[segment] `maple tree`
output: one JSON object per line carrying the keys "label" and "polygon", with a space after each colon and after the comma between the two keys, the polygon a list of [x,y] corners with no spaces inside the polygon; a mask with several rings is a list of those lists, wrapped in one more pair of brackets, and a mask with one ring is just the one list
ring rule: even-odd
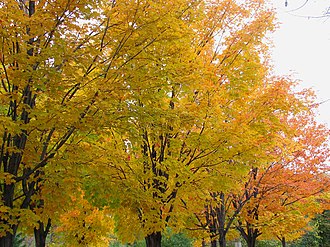
{"label": "maple tree", "polygon": [[226,192],[234,187],[235,179],[242,179],[250,167],[261,167],[277,157],[273,152],[278,147],[290,146],[290,132],[294,132],[280,116],[295,114],[303,107],[299,98],[290,88],[290,82],[270,79],[267,48],[264,42],[265,33],[273,28],[273,13],[262,0],[240,1],[225,0],[129,1],[28,0],[24,1],[6,0],[0,3],[1,38],[0,43],[1,106],[0,111],[1,131],[0,174],[0,247],[11,247],[18,228],[35,234],[36,246],[45,246],[47,236],[53,226],[66,242],[73,245],[105,245],[108,240],[97,235],[110,232],[114,218],[117,236],[128,243],[144,237],[148,246],[160,246],[162,234],[168,226],[178,232],[192,221],[192,213],[205,208],[205,200],[210,199],[210,191]]}
{"label": "maple tree", "polygon": [[[1,79],[2,83],[1,92],[1,102],[2,106],[1,119],[2,124],[1,153],[1,229],[0,246],[11,246],[18,227],[22,220],[28,218],[35,229],[36,241],[39,246],[43,246],[50,226],[50,220],[42,223],[35,214],[37,210],[42,210],[44,200],[37,197],[42,190],[44,168],[51,160],[55,160],[58,152],[65,149],[65,145],[71,138],[96,111],[94,105],[98,94],[97,89],[89,83],[94,76],[91,69],[82,69],[82,64],[91,64],[91,57],[84,55],[82,47],[93,35],[86,33],[77,36],[81,27],[76,21],[84,16],[87,22],[91,17],[81,11],[83,5],[79,5],[75,2],[62,3],[58,2],[14,1],[3,1],[1,5]],[[87,28],[93,28],[93,23],[86,23]],[[80,91],[84,91],[83,95],[79,95]],[[67,41],[61,36],[66,36]]]}
{"label": "maple tree", "polygon": [[[211,192],[211,197],[205,209],[201,215],[197,215],[198,226],[209,231],[212,246],[217,246],[217,238],[221,247],[226,245],[226,236],[233,228],[237,228],[250,246],[255,246],[256,239],[260,236],[265,239],[279,237],[284,247],[286,242],[300,237],[309,220],[318,212],[322,212],[325,205],[320,198],[324,198],[324,194],[329,190],[329,181],[326,174],[329,169],[326,162],[329,149],[327,142],[329,135],[329,130],[323,126],[316,124],[309,99],[306,106],[294,116],[290,115],[287,127],[288,136],[281,134],[283,145],[280,149],[280,139],[276,141],[275,150],[269,154],[269,166],[252,167],[248,175],[240,184],[241,188],[231,188],[227,193],[221,192]],[[308,96],[309,92],[301,94]]]}
{"label": "maple tree", "polygon": [[328,170],[327,161],[329,149],[327,145],[327,140],[329,136],[329,132],[324,126],[316,124],[311,109],[309,109],[288,118],[288,127],[294,128],[288,133],[292,133],[293,146],[291,148],[287,145],[286,149],[283,148],[276,151],[282,156],[280,160],[271,164],[265,171],[259,171],[262,178],[258,184],[252,184],[255,195],[245,208],[240,216],[246,223],[244,224],[240,219],[238,228],[247,242],[249,246],[254,246],[255,240],[258,236],[268,234],[279,237],[284,247],[286,240],[292,240],[298,237],[302,234],[302,229],[306,226],[308,221],[317,213],[323,211],[322,204],[319,199],[321,195],[329,190],[329,181],[326,174]]}
{"label": "maple tree", "polygon": [[[196,73],[192,70],[185,70],[184,59],[190,64],[192,55],[185,50],[188,59],[179,52],[181,64],[171,60],[177,67],[169,67],[165,60],[161,71],[165,73],[166,77],[156,68],[156,76],[147,62],[143,61],[144,67],[148,67],[148,73],[143,74],[143,80],[148,86],[141,86],[130,93],[127,111],[134,114],[125,124],[124,132],[113,134],[111,148],[119,143],[122,137],[122,149],[126,151],[121,155],[123,163],[111,161],[119,182],[114,190],[110,193],[116,202],[117,228],[119,236],[124,240],[129,241],[144,237],[148,246],[159,246],[162,233],[167,226],[178,229],[184,228],[184,218],[190,214],[189,201],[193,200],[200,201],[200,197],[204,197],[206,188],[223,188],[225,180],[218,177],[225,174],[229,176],[234,173],[233,164],[243,169],[252,165],[261,166],[278,158],[269,154],[275,149],[284,147],[290,143],[292,129],[288,129],[287,123],[280,121],[283,115],[296,114],[304,107],[300,99],[291,89],[291,82],[282,80],[272,82],[266,75],[267,65],[260,62],[260,57],[265,48],[261,41],[265,31],[271,28],[272,16],[269,11],[254,12],[255,8],[259,10],[263,2],[253,2],[247,5],[241,5],[231,2],[215,1],[206,3],[205,8],[211,6],[202,25],[203,29],[197,32],[202,41],[197,43],[195,60],[200,61],[205,65]],[[226,26],[228,33],[223,33],[225,42],[221,41],[217,46],[214,36],[224,23],[218,21],[219,15],[232,17],[236,14],[247,18],[256,17],[253,21],[247,23],[238,18],[238,23]],[[150,78],[154,82],[160,80],[156,87],[150,87]],[[137,228],[134,236],[129,229],[130,224]],[[135,61],[133,69],[142,67],[140,61]],[[181,71],[178,76],[173,77],[172,69]],[[130,83],[140,76],[135,73],[135,78],[130,74]],[[203,73],[210,76],[205,79],[198,76]],[[200,207],[201,202],[196,202],[195,207]],[[289,134],[286,138],[282,138],[283,133]]]}
{"label": "maple tree", "polygon": [[[75,154],[84,139],[86,142],[93,141],[93,134],[101,135],[102,128],[114,125],[121,116],[121,104],[127,90],[126,82],[120,79],[124,70],[140,53],[157,40],[161,40],[161,35],[167,28],[164,22],[162,28],[156,25],[160,19],[149,19],[147,11],[137,11],[139,5],[132,1],[19,1],[8,0],[1,3],[0,23],[1,27],[1,120],[1,193],[0,246],[11,246],[18,226],[27,223],[26,219],[30,218],[30,227],[34,227],[37,244],[43,246],[51,224],[51,219],[43,215],[54,216],[56,212],[45,211],[46,205],[57,202],[46,195],[48,184],[63,187],[61,176],[55,176],[54,181],[51,174],[60,173],[64,176],[73,174],[62,172],[73,169],[78,163],[87,164],[88,155]],[[141,20],[140,25],[146,28],[136,28],[136,22]],[[165,11],[159,6],[158,14],[162,15]]]}
{"label": "maple tree", "polygon": [[[182,219],[189,200],[202,192],[208,186],[215,185],[208,180],[213,178],[220,187],[224,181],[217,176],[232,173],[232,160],[238,168],[249,167],[249,164],[267,160],[268,155],[267,150],[271,150],[277,145],[275,141],[280,139],[280,130],[285,129],[285,124],[280,123],[275,111],[293,112],[300,102],[292,92],[285,93],[291,83],[279,82],[273,84],[266,82],[266,68],[260,61],[260,56],[263,49],[261,40],[266,30],[271,28],[272,14],[268,11],[255,13],[255,9],[260,10],[261,2],[254,2],[249,5],[239,5],[232,2],[214,2],[205,6],[213,6],[204,20],[210,28],[204,28],[198,33],[202,38],[195,50],[195,60],[203,61],[206,72],[199,70],[197,75],[193,70],[185,70],[183,61],[191,65],[191,53],[188,58],[178,51],[180,64],[173,59],[179,59],[171,55],[172,62],[177,67],[170,67],[165,60],[161,72],[156,68],[155,72],[146,59],[141,63],[136,59],[132,68],[148,67],[148,72],[142,75],[147,87],[141,86],[130,93],[127,111],[133,114],[124,125],[124,133],[115,132],[108,142],[111,149],[122,142],[120,149],[126,150],[121,155],[122,164],[111,159],[113,169],[119,182],[111,192],[116,204],[117,226],[118,233],[124,241],[133,241],[137,238],[145,237],[147,246],[159,246],[162,232],[168,226],[179,229],[184,227]],[[217,21],[223,10],[229,17],[243,14],[247,18],[257,15],[249,24],[239,19],[235,26],[232,22],[232,31],[227,27],[230,35],[225,44],[219,41],[225,48],[214,53],[214,35],[224,23]],[[134,82],[140,75],[134,72],[134,76],[130,74],[130,80],[127,84]],[[198,76],[203,72],[211,77],[205,79]],[[129,226],[134,226],[136,235],[132,235]],[[157,82],[155,87],[150,87],[150,81]],[[236,29],[242,21],[241,29]],[[181,73],[174,74],[179,68]],[[241,11],[249,7],[249,11]],[[184,54],[189,54],[187,49]]]}

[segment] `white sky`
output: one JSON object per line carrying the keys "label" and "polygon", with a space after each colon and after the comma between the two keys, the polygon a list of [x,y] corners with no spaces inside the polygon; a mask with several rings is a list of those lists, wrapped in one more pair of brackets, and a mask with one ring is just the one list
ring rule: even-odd
{"label": "white sky", "polygon": [[[330,11],[330,0],[306,0],[291,0],[287,0],[289,6],[285,7],[285,0],[270,0],[277,9],[278,19],[281,24],[280,27],[273,36],[274,43],[273,58],[276,73],[280,75],[293,75],[295,79],[298,79],[302,81],[301,85],[304,87],[313,88],[318,97],[318,102],[330,99],[330,14],[326,18],[315,18],[313,17],[320,16],[328,10]],[[330,128],[330,100],[321,105],[319,109],[319,121],[327,124]],[[302,9],[294,10],[302,6]]]}

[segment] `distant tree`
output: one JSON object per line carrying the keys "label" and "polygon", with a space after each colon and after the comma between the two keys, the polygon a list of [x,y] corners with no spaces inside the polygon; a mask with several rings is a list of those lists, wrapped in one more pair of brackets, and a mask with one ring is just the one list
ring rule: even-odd
{"label": "distant tree", "polygon": [[327,210],[322,213],[322,214],[317,216],[316,219],[318,223],[318,227],[320,240],[320,246],[325,247],[330,246],[330,210]]}
{"label": "distant tree", "polygon": [[290,244],[287,245],[290,247],[303,247],[307,246],[320,247],[326,247],[330,246],[330,210],[325,210],[323,213],[319,214],[310,222],[311,230],[307,231],[306,232],[301,238],[296,241],[295,241]]}
{"label": "distant tree", "polygon": [[176,233],[178,234],[174,234],[167,237],[165,236],[162,240],[162,247],[174,247],[172,246],[181,247],[192,247],[193,245],[193,241],[192,239],[187,237],[185,234],[181,233]]}

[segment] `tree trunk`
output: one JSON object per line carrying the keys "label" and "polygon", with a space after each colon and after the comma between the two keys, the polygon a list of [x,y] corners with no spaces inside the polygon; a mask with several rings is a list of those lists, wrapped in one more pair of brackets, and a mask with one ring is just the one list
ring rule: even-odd
{"label": "tree trunk", "polygon": [[0,240],[0,247],[13,247],[14,239],[15,234],[11,234],[7,232],[6,236],[1,237]]}
{"label": "tree trunk", "polygon": [[217,240],[215,239],[213,240],[211,240],[211,247],[217,247]]}
{"label": "tree trunk", "polygon": [[146,247],[161,247],[161,243],[162,233],[158,231],[159,232],[155,232],[146,236],[145,239],[146,243]]}
{"label": "tree trunk", "polygon": [[226,236],[227,230],[225,229],[226,215],[225,200],[225,196],[223,192],[221,192],[220,195],[220,204],[216,209],[218,225],[219,242],[219,246],[222,247],[226,247]]}
{"label": "tree trunk", "polygon": [[247,239],[247,243],[248,247],[255,247],[256,242],[256,238],[253,236],[252,236]]}
{"label": "tree trunk", "polygon": [[[1,237],[0,238],[0,247],[13,247],[14,245],[14,241],[15,237],[18,227],[18,225],[13,225],[10,227],[12,231],[12,233],[11,233],[7,231],[5,236]],[[3,225],[4,222],[2,220],[2,222],[0,221]]]}
{"label": "tree trunk", "polygon": [[43,229],[34,229],[34,233],[35,245],[37,247],[45,247],[46,245],[46,238],[43,233]]}
{"label": "tree trunk", "polygon": [[281,241],[282,247],[286,247],[286,242],[285,237],[282,237]]}
{"label": "tree trunk", "polygon": [[245,239],[248,246],[249,247],[255,247],[256,243],[256,240],[257,238],[260,234],[258,230],[259,229],[249,228],[248,229],[248,235],[247,233],[246,237],[242,237]]}
{"label": "tree trunk", "polygon": [[[211,247],[217,247],[217,226],[216,212],[212,206],[211,204],[205,206],[205,214],[207,225],[209,229],[209,233],[210,239]],[[214,196],[214,192],[210,195]]]}
{"label": "tree trunk", "polygon": [[221,236],[220,234],[219,241],[219,246],[222,247],[226,247],[226,239],[224,234],[222,234]]}
{"label": "tree trunk", "polygon": [[51,221],[49,218],[46,226],[41,222],[39,222],[39,228],[35,228],[34,230],[35,246],[38,247],[44,247],[46,246],[46,242],[47,236],[49,232],[51,225]]}
{"label": "tree trunk", "polygon": [[241,234],[241,235],[246,242],[248,247],[255,247],[256,243],[256,239],[262,234],[260,233],[258,228],[254,228],[250,223],[246,222],[246,233],[241,225],[237,227],[237,229]]}

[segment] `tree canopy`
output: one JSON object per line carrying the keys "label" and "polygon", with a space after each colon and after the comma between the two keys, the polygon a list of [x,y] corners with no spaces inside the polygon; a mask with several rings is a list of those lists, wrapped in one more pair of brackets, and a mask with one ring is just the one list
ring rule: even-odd
{"label": "tree canopy", "polygon": [[[321,210],[323,194],[328,192],[327,162],[329,129],[315,122],[315,97],[310,90],[297,91],[294,83],[288,77],[273,77],[266,34],[274,29],[274,13],[263,0],[236,1],[230,0],[199,0],[153,1],[141,0],[93,1],[69,0],[24,1],[6,0],[0,3],[0,73],[1,77],[0,100],[0,195],[0,247],[12,247],[16,233],[34,234],[36,246],[45,246],[48,234],[53,233],[56,244],[72,246],[107,246],[112,235],[126,243],[144,239],[148,247],[161,246],[162,235],[169,229],[175,233],[185,231],[196,239],[211,238],[211,243],[216,247],[216,239],[237,227],[244,237],[243,225],[250,225],[250,230],[276,237],[288,237],[284,232],[303,228],[307,214],[312,216]],[[223,207],[222,216],[216,219],[215,211]],[[284,219],[290,223],[287,228],[279,227]],[[290,221],[291,215],[300,215],[296,222]],[[270,220],[266,225],[263,218]]]}

